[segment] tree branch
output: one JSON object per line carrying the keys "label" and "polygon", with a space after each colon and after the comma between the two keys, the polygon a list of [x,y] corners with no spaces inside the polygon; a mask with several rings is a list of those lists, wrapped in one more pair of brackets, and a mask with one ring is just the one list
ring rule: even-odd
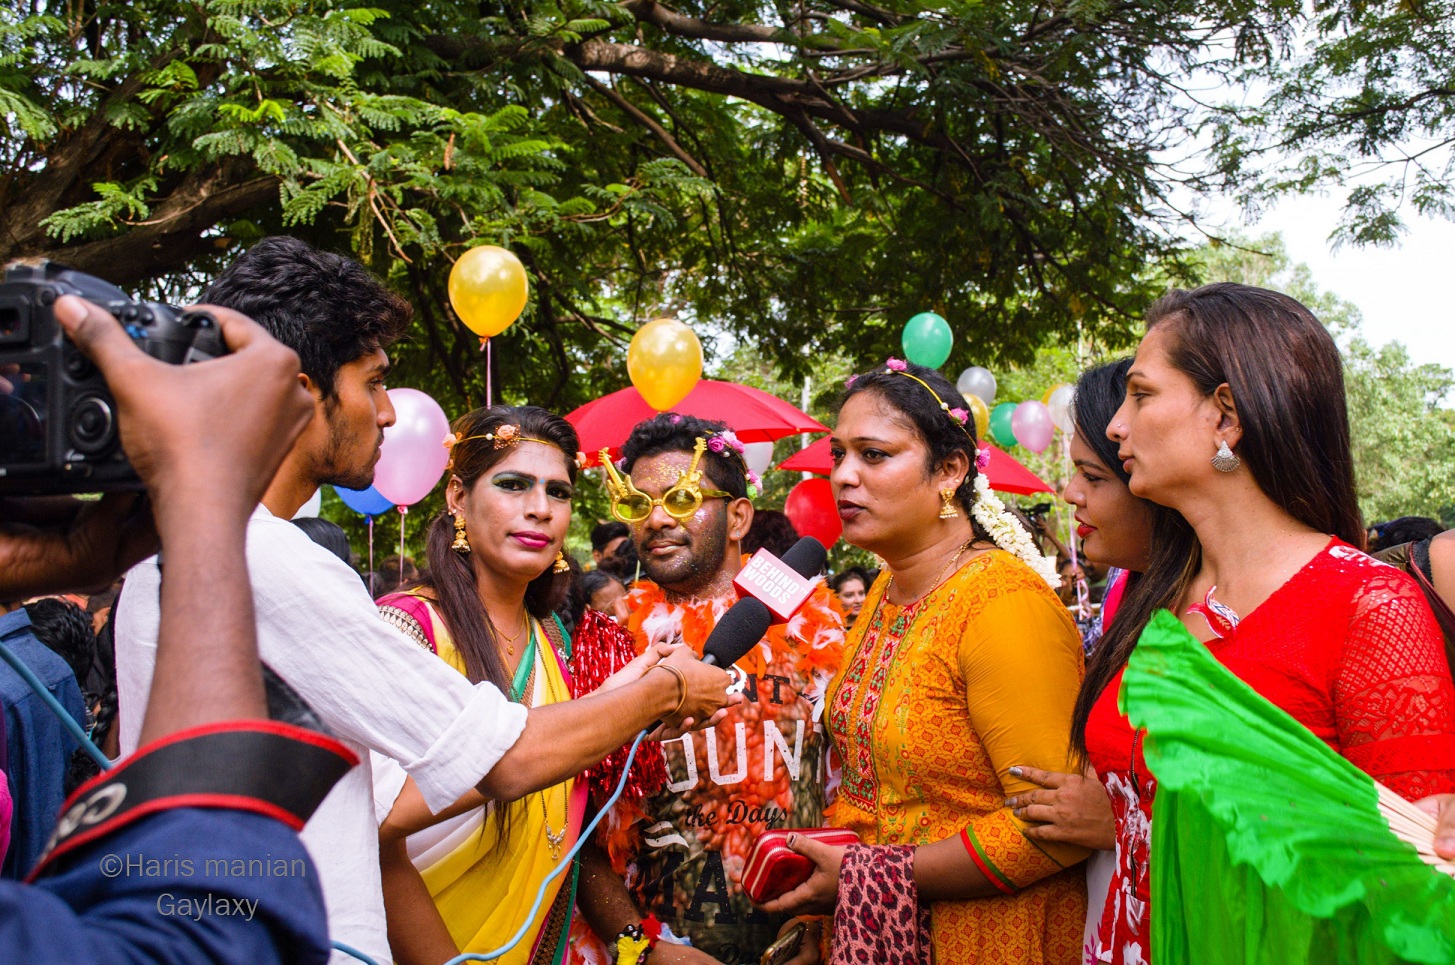
{"label": "tree branch", "polygon": [[28,239],[29,243],[8,257],[45,257],[100,276],[122,287],[174,270],[176,266],[227,242],[202,236],[205,231],[220,222],[237,217],[258,206],[276,202],[279,180],[272,175],[249,177],[241,165],[230,164],[195,171],[156,207],[148,221],[116,237],[62,246],[48,246],[44,234]]}
{"label": "tree branch", "polygon": [[674,136],[659,123],[633,104],[610,86],[602,83],[587,75],[585,79],[587,84],[648,130],[661,141],[668,150],[698,176],[704,178],[709,177],[706,169],[678,143]]}

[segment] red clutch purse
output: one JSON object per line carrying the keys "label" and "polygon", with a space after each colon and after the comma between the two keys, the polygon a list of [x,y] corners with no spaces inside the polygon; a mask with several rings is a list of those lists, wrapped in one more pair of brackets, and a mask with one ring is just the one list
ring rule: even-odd
{"label": "red clutch purse", "polygon": [[806,836],[825,844],[836,846],[846,846],[860,843],[858,836],[852,831],[834,828],[772,830],[763,833],[754,844],[746,863],[741,881],[745,893],[755,903],[770,901],[796,888],[810,877],[814,867],[812,861],[787,847],[787,838],[793,834]]}

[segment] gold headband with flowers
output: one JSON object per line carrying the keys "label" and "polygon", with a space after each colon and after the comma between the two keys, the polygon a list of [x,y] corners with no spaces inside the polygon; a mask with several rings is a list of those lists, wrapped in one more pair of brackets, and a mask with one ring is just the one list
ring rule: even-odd
{"label": "gold headband with flowers", "polygon": [[[475,440],[486,440],[492,442],[492,448],[497,450],[514,446],[522,442],[533,442],[558,448],[557,444],[545,439],[522,435],[520,425],[507,423],[500,426],[492,432],[468,436],[458,431],[447,435],[442,444],[451,455],[446,467],[446,471],[452,470],[454,463],[454,449],[463,443]],[[585,453],[578,451],[574,457],[574,462],[578,470],[584,467],[588,459]]]}

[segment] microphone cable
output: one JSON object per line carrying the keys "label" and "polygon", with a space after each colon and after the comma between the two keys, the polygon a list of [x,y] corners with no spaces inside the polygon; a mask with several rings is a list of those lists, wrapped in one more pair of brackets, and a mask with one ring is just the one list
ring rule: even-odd
{"label": "microphone cable", "polygon": [[[556,866],[541,883],[532,906],[518,930],[508,942],[500,947],[485,953],[463,953],[447,961],[444,965],[462,965],[467,962],[492,961],[505,955],[518,945],[539,913],[548,885],[569,866],[601,821],[616,803],[622,794],[640,744],[649,732],[644,729],[636,737],[632,744],[620,779],[614,792],[598,810],[596,816],[583,828],[576,842]],[[333,941],[333,948],[369,965],[380,965],[375,960],[364,953],[341,942]]]}

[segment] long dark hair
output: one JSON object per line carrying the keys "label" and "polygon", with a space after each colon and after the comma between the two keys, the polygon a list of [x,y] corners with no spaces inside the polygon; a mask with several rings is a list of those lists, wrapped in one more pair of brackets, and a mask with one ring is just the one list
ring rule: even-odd
{"label": "long dark hair", "polygon": [[1119,444],[1111,440],[1106,431],[1113,416],[1125,399],[1125,380],[1134,360],[1128,357],[1091,368],[1082,373],[1075,386],[1072,405],[1072,415],[1077,438],[1091,449],[1098,460],[1121,480],[1123,485],[1129,485],[1130,477],[1118,455]]}
{"label": "long dark hair", "polygon": [[954,453],[963,451],[968,461],[968,471],[956,493],[956,500],[965,511],[977,540],[990,540],[975,518],[972,511],[976,496],[974,485],[979,473],[977,466],[978,445],[973,418],[968,418],[963,428],[945,409],[958,409],[968,413],[969,407],[961,393],[937,370],[906,362],[903,371],[921,380],[923,384],[883,366],[852,377],[839,397],[836,409],[840,411],[850,398],[865,392],[873,393],[905,418],[928,449],[925,470],[926,476],[933,474]]}
{"label": "long dark hair", "polygon": [[[1146,578],[1144,573],[1131,573],[1113,626],[1107,628],[1088,663],[1086,674],[1072,713],[1072,744],[1084,757],[1086,724],[1092,709],[1106,687],[1125,664],[1144,626],[1162,602],[1137,591]],[[1118,445],[1107,436],[1108,425],[1125,398],[1125,380],[1133,359],[1126,358],[1086,370],[1077,382],[1072,409],[1076,435],[1125,486],[1131,481],[1118,455]],[[1169,567],[1182,575],[1189,555],[1194,555],[1195,542],[1191,528],[1177,512],[1146,501],[1152,513],[1150,574]],[[1121,632],[1125,626],[1136,626],[1136,632]]]}
{"label": "long dark hair", "polygon": [[1175,290],[1160,298],[1148,312],[1148,329],[1163,325],[1172,337],[1169,360],[1209,396],[1224,382],[1232,390],[1243,432],[1236,451],[1263,492],[1284,511],[1306,525],[1363,549],[1366,535],[1357,501],[1342,360],[1332,336],[1307,308],[1293,298],[1273,291],[1234,283],[1216,283],[1189,292]]}
{"label": "long dark hair", "polygon": [[[1355,496],[1350,438],[1340,355],[1332,338],[1312,314],[1296,300],[1275,292],[1233,283],[1217,283],[1190,291],[1172,290],[1149,309],[1147,328],[1166,325],[1172,337],[1170,363],[1191,377],[1200,391],[1210,395],[1224,382],[1232,389],[1243,431],[1237,451],[1263,492],[1286,512],[1308,525],[1363,549],[1365,534]],[[1128,585],[1116,615],[1091,658],[1073,714],[1072,746],[1084,762],[1086,755],[1085,730],[1090,711],[1110,682],[1125,666],[1143,630],[1158,609],[1177,610],[1201,564],[1201,547],[1192,528],[1179,513],[1161,508],[1154,513],[1149,568]],[[1096,424],[1086,425],[1089,440]],[[1104,433],[1110,412],[1100,425]]]}
{"label": "long dark hair", "polygon": [[[446,510],[432,520],[427,537],[428,576],[418,584],[434,591],[439,611],[464,662],[467,676],[472,683],[489,681],[506,694],[511,693],[511,679],[500,653],[496,631],[487,618],[478,594],[478,585],[471,559],[450,549],[455,537],[453,518]],[[546,441],[561,450],[569,479],[574,483],[577,471],[575,456],[579,443],[575,429],[560,417],[536,406],[497,406],[474,410],[456,419],[451,428],[463,438],[492,434],[507,424],[517,425],[522,436]],[[511,447],[496,448],[491,440],[481,438],[458,443],[451,452],[452,470],[468,491],[489,469],[509,455]],[[557,574],[549,567],[527,586],[524,606],[531,615],[544,622],[564,602],[571,582],[570,574]]]}

